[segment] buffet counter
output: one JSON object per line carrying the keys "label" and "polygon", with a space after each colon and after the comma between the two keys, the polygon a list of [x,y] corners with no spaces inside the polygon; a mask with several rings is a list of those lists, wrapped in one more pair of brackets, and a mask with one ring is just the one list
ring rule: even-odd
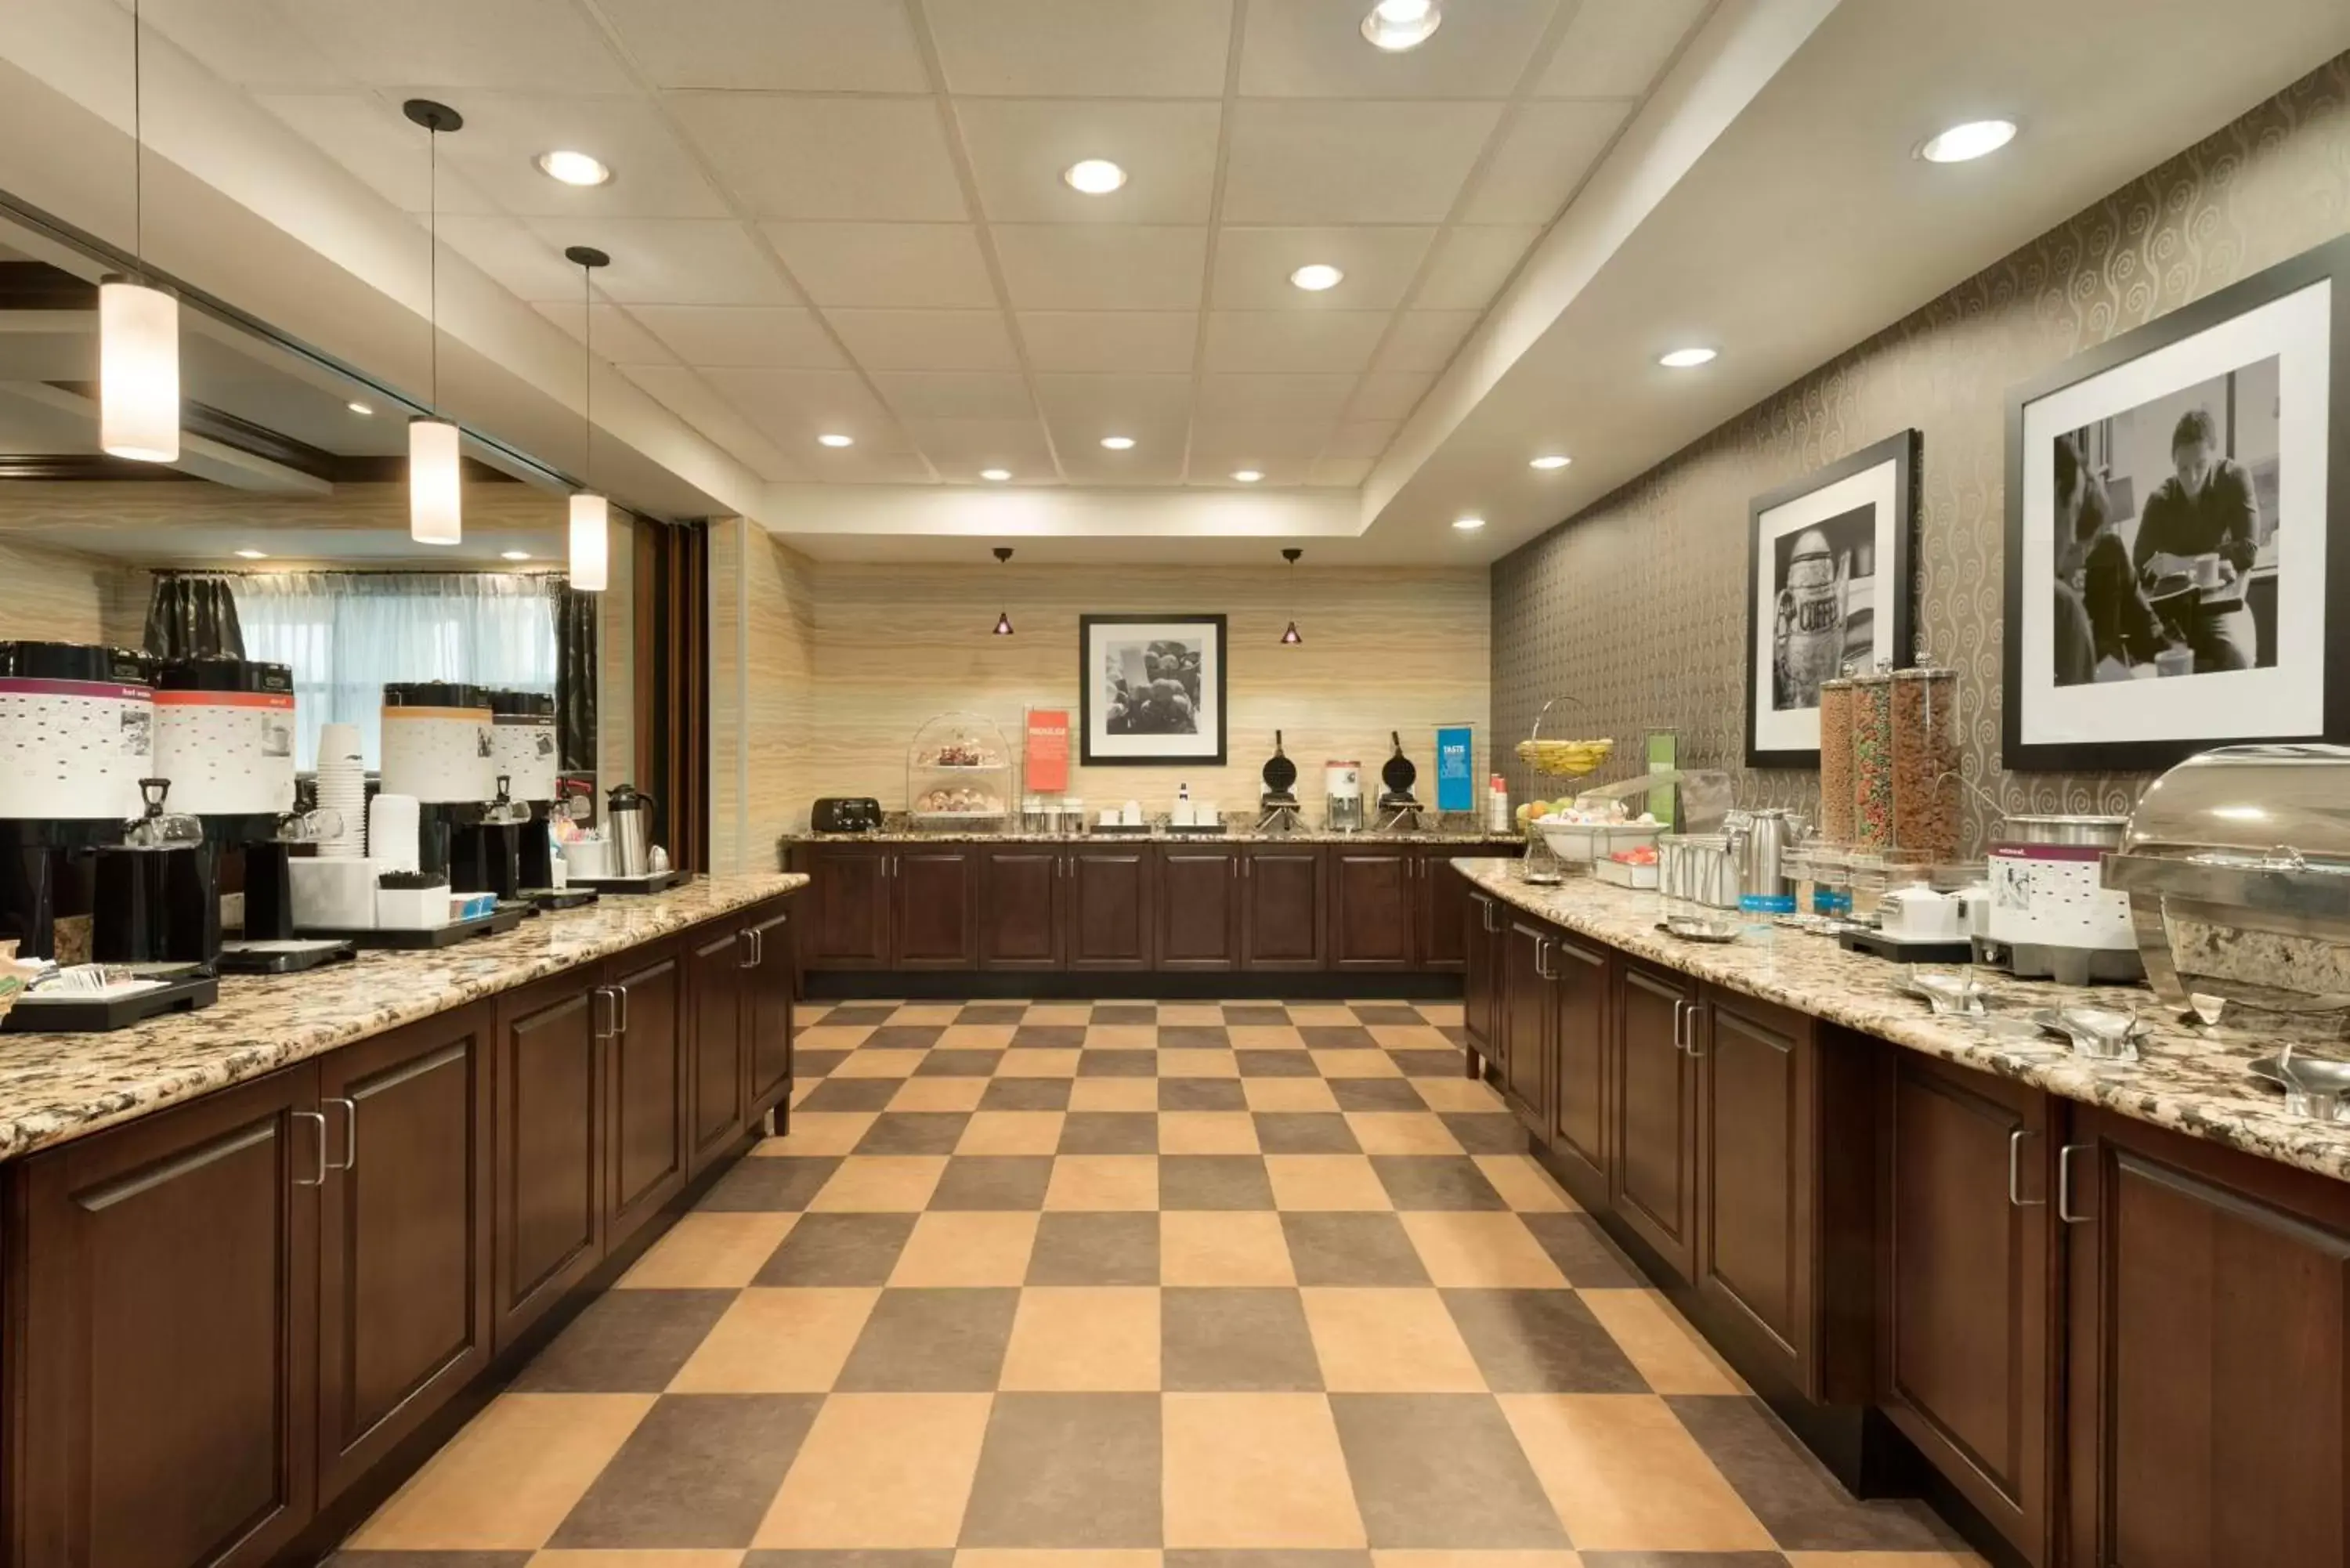
{"label": "buffet counter", "polygon": [[802,833],[784,835],[779,843],[786,850],[796,845],[918,844],[1044,844],[1067,846],[1129,843],[1377,845],[1524,846],[1523,833],[1362,830],[1343,832],[1314,828],[1277,831],[1235,828],[1221,831],[1178,830],[1159,825],[1141,829],[1091,830],[1073,835],[1038,833],[1014,829],[897,828],[857,833]]}

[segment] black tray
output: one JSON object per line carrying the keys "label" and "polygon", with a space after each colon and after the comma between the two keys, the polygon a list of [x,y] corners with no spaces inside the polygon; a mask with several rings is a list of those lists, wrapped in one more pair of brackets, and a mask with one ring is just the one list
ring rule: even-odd
{"label": "black tray", "polygon": [[1843,950],[1900,963],[1970,963],[1975,961],[1970,939],[1918,940],[1899,939],[1878,932],[1846,930],[1838,933],[1837,940]]}
{"label": "black tray", "polygon": [[1229,830],[1226,824],[1220,823],[1210,825],[1170,825],[1166,831],[1176,836],[1211,836],[1226,835]]}
{"label": "black tray", "polygon": [[593,888],[568,886],[562,889],[533,889],[525,891],[519,896],[540,911],[561,910],[588,906],[597,901],[600,895]]}
{"label": "black tray", "polygon": [[91,1033],[115,1030],[168,1012],[191,1011],[213,1005],[218,997],[218,980],[212,977],[197,977],[169,982],[161,986],[126,996],[72,996],[43,1001],[24,996],[0,1022],[0,1033]]}
{"label": "black tray", "polygon": [[1148,824],[1129,825],[1115,824],[1089,825],[1085,831],[1087,836],[1147,836],[1155,830]]}
{"label": "black tray", "polygon": [[224,944],[214,966],[223,973],[273,975],[303,971],[330,964],[353,961],[357,950],[348,942],[340,939],[296,938],[296,941],[319,944],[292,950],[249,947],[234,940]]}
{"label": "black tray", "polygon": [[411,929],[371,929],[349,930],[308,930],[300,934],[309,937],[347,940],[359,949],[384,950],[423,950],[443,949],[470,939],[509,931],[518,926],[529,912],[525,906],[504,906],[485,916],[432,928]]}
{"label": "black tray", "polygon": [[572,877],[568,887],[609,894],[639,895],[657,893],[681,884],[691,877],[691,872],[674,868],[669,870],[632,877]]}

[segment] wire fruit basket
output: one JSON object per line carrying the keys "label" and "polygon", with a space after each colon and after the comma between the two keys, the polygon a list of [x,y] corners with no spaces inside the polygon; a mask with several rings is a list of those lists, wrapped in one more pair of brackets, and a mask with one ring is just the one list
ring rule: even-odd
{"label": "wire fruit basket", "polygon": [[1555,777],[1571,778],[1587,775],[1608,761],[1616,744],[1612,738],[1584,740],[1544,739],[1540,734],[1540,727],[1557,698],[1544,703],[1529,737],[1516,743],[1515,754],[1537,773]]}

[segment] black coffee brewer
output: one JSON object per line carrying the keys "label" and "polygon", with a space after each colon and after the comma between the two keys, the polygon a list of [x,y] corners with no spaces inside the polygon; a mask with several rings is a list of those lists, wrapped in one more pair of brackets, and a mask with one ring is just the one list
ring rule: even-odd
{"label": "black coffee brewer", "polygon": [[562,809],[555,698],[546,692],[493,690],[484,694],[493,715],[492,742],[498,793],[476,822],[458,829],[452,842],[451,885],[460,891],[489,891],[502,902],[525,901],[538,909],[567,909],[596,900],[593,889],[555,888],[552,817]]}

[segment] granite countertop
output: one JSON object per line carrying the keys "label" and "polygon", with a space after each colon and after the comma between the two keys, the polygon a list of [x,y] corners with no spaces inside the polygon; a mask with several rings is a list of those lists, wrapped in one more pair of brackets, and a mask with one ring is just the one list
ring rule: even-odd
{"label": "granite countertop", "polygon": [[867,833],[790,833],[779,839],[785,846],[805,844],[1047,843],[1071,845],[1112,845],[1139,842],[1163,843],[1460,845],[1465,847],[1487,847],[1503,845],[1523,846],[1525,836],[1521,833],[1399,832],[1372,831],[1337,832],[1315,828],[1280,833],[1232,828],[1222,833],[1179,832],[1158,825],[1144,830],[1056,835],[1012,830],[894,828]]}
{"label": "granite countertop", "polygon": [[[1526,884],[1508,860],[1456,860],[1461,874],[1508,905],[1643,959],[1957,1064],[2036,1085],[2064,1096],[2339,1179],[2350,1179],[2350,1123],[2321,1124],[2285,1114],[2282,1093],[2269,1089],[2246,1071],[2250,1061],[2272,1052],[2282,1036],[2265,1016],[2251,1029],[2237,1027],[2226,1016],[2216,1032],[2182,1024],[2143,987],[2075,988],[1987,973],[1993,1019],[2081,1002],[2126,1006],[2135,1000],[2152,1032],[2135,1064],[2101,1064],[2074,1055],[2061,1039],[2016,1042],[1992,1036],[1979,1021],[1933,1017],[1925,1002],[1898,992],[1898,965],[1841,950],[1831,938],[1781,928],[1768,944],[1743,940],[1724,945],[1688,942],[1659,930],[1660,897],[1579,877],[1553,888]],[[2312,1049],[2341,1060],[2345,1046],[2330,1031],[2306,1038]]]}
{"label": "granite countertop", "polygon": [[225,976],[211,1008],[164,1016],[107,1033],[0,1033],[0,1159],[13,1158],[207,1094],[340,1046],[577,966],[806,885],[806,876],[767,873],[702,877],[671,891],[649,896],[607,897],[595,904],[527,919],[514,930],[430,951],[361,951],[355,961],[290,976]]}

